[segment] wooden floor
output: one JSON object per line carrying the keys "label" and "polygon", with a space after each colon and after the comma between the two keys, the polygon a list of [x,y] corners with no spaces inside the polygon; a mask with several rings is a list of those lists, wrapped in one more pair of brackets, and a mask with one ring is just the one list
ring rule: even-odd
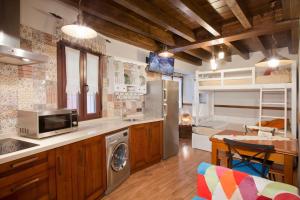
{"label": "wooden floor", "polygon": [[106,200],[180,200],[189,200],[196,195],[197,173],[196,175],[197,166],[203,161],[210,162],[210,153],[205,151],[197,150],[191,148],[190,140],[180,140],[180,150],[178,155],[136,173],[130,176],[123,184],[110,194],[103,199]]}

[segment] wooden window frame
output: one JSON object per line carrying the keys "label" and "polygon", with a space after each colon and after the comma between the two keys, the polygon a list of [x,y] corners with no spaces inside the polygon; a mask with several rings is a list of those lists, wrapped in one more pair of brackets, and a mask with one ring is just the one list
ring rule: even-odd
{"label": "wooden window frame", "polygon": [[[66,108],[67,106],[66,82],[66,66],[65,47],[69,47],[80,51],[80,85],[81,93],[79,96],[79,120],[82,121],[91,119],[102,118],[102,93],[103,85],[102,87],[103,73],[103,68],[102,59],[103,55],[92,51],[92,50],[82,47],[78,45],[72,44],[66,41],[62,40],[57,43],[57,90],[58,108]],[[94,55],[99,57],[99,68],[98,72],[99,82],[99,91],[96,95],[96,113],[88,114],[87,111],[87,82],[86,77],[87,57],[87,53]]]}

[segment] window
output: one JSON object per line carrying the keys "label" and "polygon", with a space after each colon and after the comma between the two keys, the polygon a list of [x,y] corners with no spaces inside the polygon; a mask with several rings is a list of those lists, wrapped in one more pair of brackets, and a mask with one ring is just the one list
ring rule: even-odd
{"label": "window", "polygon": [[101,117],[101,108],[102,104],[101,100],[102,88],[102,70],[101,55],[92,52],[80,47],[71,45],[65,42],[58,42],[58,69],[57,73],[58,81],[58,107],[61,108],[77,109],[79,114],[79,119],[82,120],[92,119]]}
{"label": "window", "polygon": [[178,83],[178,84],[179,99],[178,100],[179,104],[179,108],[182,108],[182,104],[183,90],[182,91],[183,81],[182,83],[183,78],[181,77],[174,76],[170,76],[162,75],[162,80],[170,80],[177,81]]}

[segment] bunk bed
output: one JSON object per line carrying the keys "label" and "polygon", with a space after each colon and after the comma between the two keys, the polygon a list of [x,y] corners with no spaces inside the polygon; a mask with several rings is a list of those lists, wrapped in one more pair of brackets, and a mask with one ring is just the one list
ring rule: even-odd
{"label": "bunk bed", "polygon": [[[283,120],[285,126],[281,129],[277,130],[277,134],[287,137],[296,138],[296,107],[297,103],[296,90],[297,90],[296,61],[293,64],[275,69],[252,67],[226,69],[211,71],[196,71],[195,76],[193,110],[193,122],[192,147],[208,151],[212,150],[209,139],[211,136],[223,130],[230,130],[245,131],[245,125],[256,125],[261,128],[265,120]],[[250,91],[257,94],[256,98],[259,103],[255,105],[240,105],[236,103],[234,98],[231,104],[217,104],[215,98],[215,92],[245,92]],[[223,115],[219,116],[214,110],[219,108],[234,109],[244,109],[243,112],[252,109],[256,109],[258,114],[252,117],[235,117]],[[280,96],[280,98],[273,102],[264,98],[268,93]],[[280,112],[280,116],[266,115],[266,110],[276,110],[276,112]]]}

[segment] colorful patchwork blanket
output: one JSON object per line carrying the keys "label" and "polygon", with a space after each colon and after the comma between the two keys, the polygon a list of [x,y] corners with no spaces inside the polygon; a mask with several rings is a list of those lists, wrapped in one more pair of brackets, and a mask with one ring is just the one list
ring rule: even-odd
{"label": "colorful patchwork blanket", "polygon": [[252,176],[248,174],[219,166],[216,166],[203,162],[198,167],[197,171],[198,175],[197,192],[197,196],[192,200],[227,200],[225,199],[234,200],[268,200],[272,199],[279,200],[300,200],[298,193],[298,189],[294,186],[278,182],[271,181],[260,177]]}

